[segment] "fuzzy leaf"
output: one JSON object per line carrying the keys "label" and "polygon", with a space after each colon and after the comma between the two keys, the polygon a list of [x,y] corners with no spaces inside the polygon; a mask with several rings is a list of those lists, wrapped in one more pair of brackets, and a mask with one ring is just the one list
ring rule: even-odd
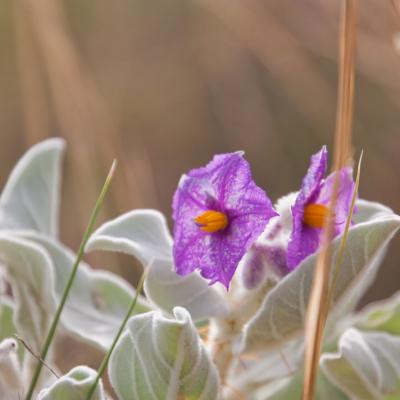
{"label": "fuzzy leaf", "polygon": [[134,210],[104,224],[91,236],[86,247],[86,251],[100,250],[120,252],[132,255],[139,259],[144,266],[148,265],[153,259],[169,259],[171,256],[171,250],[172,240],[168,230],[167,224],[163,215],[157,211],[153,210]]}
{"label": "fuzzy leaf", "polygon": [[392,210],[386,206],[377,202],[374,202],[361,199],[358,199],[356,203],[357,211],[353,216],[353,220],[355,224],[373,219],[380,215],[394,214]]}
{"label": "fuzzy leaf", "polygon": [[[56,305],[60,300],[70,274],[76,256],[67,248],[47,237],[33,233],[13,231],[12,235],[4,231],[0,235],[0,255],[8,269],[15,299],[15,324],[18,331],[36,351],[40,350],[41,344],[55,310]],[[110,272],[93,270],[86,264],[82,262],[78,269],[76,277],[61,318],[62,324],[66,330],[104,349],[108,348],[112,341],[128,308],[135,291],[122,279]],[[140,297],[134,312],[138,313],[148,311],[149,307],[144,299]]]}
{"label": "fuzzy leaf", "polygon": [[143,399],[152,400],[175,400],[180,397],[194,400],[199,399],[213,400],[218,398],[218,375],[215,367],[201,343],[197,332],[186,309],[176,307],[174,311],[175,319],[168,319],[156,312],[143,314],[130,319],[127,330],[118,343],[111,357],[109,365],[109,374],[111,383],[117,394],[119,400],[139,400]]}
{"label": "fuzzy leaf", "polygon": [[400,337],[395,336],[379,332],[362,332],[355,329],[349,329],[342,336],[339,342],[339,349],[338,353],[330,354],[324,354],[321,358],[321,366],[328,377],[338,386],[353,399],[362,400],[383,400],[389,398],[400,398]]}
{"label": "fuzzy leaf", "polygon": [[41,348],[44,336],[48,328],[55,309],[55,298],[53,289],[54,281],[54,277],[51,259],[44,249],[36,244],[22,238],[17,238],[3,231],[0,235],[0,258],[8,270],[8,274],[12,288],[15,303],[14,318],[14,323],[18,332],[30,345],[35,352],[39,352]]}
{"label": "fuzzy leaf", "polygon": [[397,293],[388,299],[370,304],[366,308],[356,315],[354,323],[357,328],[364,330],[373,330],[382,331],[396,335],[400,335],[400,292]]}
{"label": "fuzzy leaf", "polygon": [[149,300],[163,310],[169,313],[178,305],[187,309],[194,320],[198,320],[205,319],[212,316],[222,316],[228,314],[228,307],[225,301],[214,288],[210,287],[205,280],[195,273],[185,276],[177,275],[173,269],[172,261],[166,260],[154,260],[150,266],[144,284],[144,290]]}
{"label": "fuzzy leaf", "polygon": [[62,155],[65,145],[63,139],[48,139],[32,147],[19,161],[11,173],[0,198],[0,229],[19,229],[34,230],[50,236],[57,236],[58,230],[58,218],[61,164]]}
{"label": "fuzzy leaf", "polygon": [[[359,223],[350,229],[342,264],[333,296],[333,304],[330,314],[330,321],[336,321],[355,307],[360,298],[373,281],[388,243],[400,226],[400,217],[389,212],[382,212],[382,207],[377,208],[376,203],[370,203],[363,201],[357,205],[361,214],[367,216],[371,219]],[[304,322],[317,254],[314,254],[301,263],[299,267],[279,282],[268,294],[259,310],[250,321],[246,329],[243,350],[248,351],[273,348],[303,333]],[[341,237],[333,241],[334,256],[336,255]],[[368,205],[368,213],[364,212],[364,208]],[[375,208],[376,212],[371,212]]]}
{"label": "fuzzy leaf", "polygon": [[[0,340],[6,339],[6,338],[14,336],[17,332],[13,319],[14,319],[14,312],[15,306],[12,300],[8,297],[4,297],[4,298],[0,300]],[[18,357],[21,362],[24,356],[24,352],[25,350],[23,346],[18,346]]]}
{"label": "fuzzy leaf", "polygon": [[[124,280],[111,272],[93,270],[87,263],[81,262],[64,310],[61,319],[63,325],[68,331],[105,349],[109,347],[131,302],[135,292]],[[75,254],[64,246],[48,238],[34,234],[24,233],[24,237],[36,243],[45,249],[51,260],[54,269],[55,295],[58,302],[67,283],[75,258]],[[143,297],[139,296],[138,301],[133,314],[149,311],[149,306]]]}
{"label": "fuzzy leaf", "polygon": [[214,288],[209,286],[206,280],[194,273],[184,277],[177,275],[173,269],[171,254],[172,242],[164,216],[159,212],[151,210],[135,210],[106,223],[93,234],[87,245],[86,251],[105,250],[127,253],[138,258],[144,266],[149,268],[145,281],[144,288],[146,295],[150,301],[161,309],[170,313],[175,306],[184,306],[191,314],[192,318],[197,320],[215,316],[221,316],[228,312],[225,301]]}
{"label": "fuzzy leaf", "polygon": [[253,388],[262,386],[269,382],[283,382],[288,377],[292,377],[294,372],[300,369],[304,362],[304,345],[303,340],[293,340],[281,348],[257,353],[257,358],[250,357],[249,360],[243,359],[240,363],[241,369],[239,374],[232,374],[229,378],[228,383],[228,387],[232,387],[236,389],[240,392],[246,393]]}
{"label": "fuzzy leaf", "polygon": [[15,334],[16,330],[13,321],[14,306],[11,300],[6,298],[0,300],[0,340],[4,339]]}
{"label": "fuzzy leaf", "polygon": [[[301,399],[303,386],[303,373],[296,373],[294,376],[274,381],[267,385],[256,391],[254,397],[255,400],[290,400]],[[320,373],[317,380],[316,387],[316,391],[314,400],[349,400],[348,396],[343,393],[324,376],[324,374]]]}
{"label": "fuzzy leaf", "polygon": [[[83,366],[79,366],[74,368],[65,375],[59,378],[48,388],[41,390],[36,400],[85,400],[86,396],[96,377],[97,372],[88,367]],[[105,396],[102,383],[100,380],[92,397],[92,400],[105,400]]]}

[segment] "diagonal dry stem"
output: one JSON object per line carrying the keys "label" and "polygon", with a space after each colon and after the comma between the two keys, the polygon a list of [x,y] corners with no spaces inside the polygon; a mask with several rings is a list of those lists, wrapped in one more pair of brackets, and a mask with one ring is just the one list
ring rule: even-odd
{"label": "diagonal dry stem", "polygon": [[[324,331],[325,322],[329,308],[329,283],[332,255],[331,242],[334,230],[333,211],[336,205],[339,183],[339,174],[336,172],[334,182],[332,196],[330,203],[330,213],[327,224],[322,235],[322,242],[321,251],[316,263],[305,325],[305,366],[303,392],[303,400],[312,400],[314,397],[320,354]],[[333,171],[338,171],[351,162],[351,138],[354,89],[354,73],[356,42],[356,28],[357,0],[343,0],[343,10],[341,19],[339,80],[334,152],[334,164]]]}

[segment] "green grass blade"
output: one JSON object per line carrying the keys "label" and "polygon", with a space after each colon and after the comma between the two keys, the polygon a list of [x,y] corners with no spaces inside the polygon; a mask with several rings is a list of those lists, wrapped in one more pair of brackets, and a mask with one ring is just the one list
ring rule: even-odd
{"label": "green grass blade", "polygon": [[135,296],[133,298],[129,308],[123,320],[115,338],[110,348],[104,358],[100,366],[95,380],[93,384],[90,388],[86,397],[86,400],[91,400],[97,386],[97,385],[107,366],[112,353],[124,329],[129,318],[132,313],[137,302],[138,298],[143,286],[146,273],[146,269],[142,274],[138,284],[136,290]]}
{"label": "green grass blade", "polygon": [[[64,291],[48,333],[40,356],[40,360],[45,360],[52,341],[54,337],[58,323],[72,285],[77,271],[84,254],[85,247],[93,230],[96,219],[110,185],[116,166],[116,160],[114,160],[99,196],[97,199],[81,242],[79,248],[76,259],[74,263],[73,268]],[[42,369],[43,363],[39,361],[34,372],[29,388],[25,397],[25,400],[31,400]]]}

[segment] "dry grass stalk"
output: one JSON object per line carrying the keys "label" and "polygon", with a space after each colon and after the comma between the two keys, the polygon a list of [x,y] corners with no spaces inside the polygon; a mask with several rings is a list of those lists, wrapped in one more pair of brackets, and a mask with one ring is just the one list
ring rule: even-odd
{"label": "dry grass stalk", "polygon": [[400,1],[398,0],[391,0],[394,10],[395,13],[398,18],[400,19]]}
{"label": "dry grass stalk", "polygon": [[47,137],[50,130],[50,117],[48,112],[49,106],[46,96],[43,79],[40,69],[40,60],[37,53],[31,25],[25,9],[21,3],[18,1],[13,3],[13,11],[15,33],[16,53],[19,82],[19,87],[21,92],[22,112],[26,145],[30,146]]}
{"label": "dry grass stalk", "polygon": [[[126,147],[117,140],[109,140],[121,134],[115,115],[123,112],[122,104],[117,107],[112,107],[99,88],[97,81],[93,78],[90,67],[80,55],[69,27],[65,4],[59,1],[45,0],[38,2],[31,0],[23,0],[15,6],[16,30],[19,34],[18,38],[19,58],[24,96],[24,111],[30,133],[35,128],[29,140],[36,143],[40,138],[39,134],[46,137],[55,131],[66,137],[71,148],[71,163],[79,172],[78,181],[69,182],[68,167],[66,177],[67,185],[79,186],[79,191],[70,191],[71,201],[74,205],[74,224],[82,220],[89,210],[90,205],[82,200],[92,197],[98,182],[101,181],[102,172],[100,166],[118,154],[123,164],[131,167],[121,169],[120,179],[121,184],[115,186],[113,193],[108,201],[108,207],[103,210],[106,215],[113,209],[124,209],[144,193],[148,193],[148,198],[157,199],[157,192],[146,146],[141,141],[135,140],[134,155],[126,153]],[[30,69],[32,62],[36,62],[38,71]],[[43,99],[39,96],[43,92],[49,99]],[[40,124],[41,120],[48,122],[47,126]],[[49,121],[57,123],[54,128]],[[41,104],[47,100],[46,108]],[[77,227],[66,228],[75,231]]]}
{"label": "dry grass stalk", "polygon": [[[326,318],[329,308],[329,281],[332,257],[332,249],[330,244],[333,236],[334,221],[332,212],[335,208],[339,183],[339,174],[336,174],[330,206],[330,213],[326,227],[323,233],[321,251],[316,263],[305,325],[305,365],[303,395],[303,400],[312,400],[314,397],[317,374]],[[339,86],[334,153],[334,163],[333,170],[337,171],[351,162],[351,138],[354,86],[354,69],[355,61],[357,0],[344,0],[342,18],[340,50]]]}

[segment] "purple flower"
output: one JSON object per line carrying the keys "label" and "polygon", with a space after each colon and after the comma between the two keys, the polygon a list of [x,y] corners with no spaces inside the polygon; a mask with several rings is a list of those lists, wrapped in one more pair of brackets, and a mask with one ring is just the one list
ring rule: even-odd
{"label": "purple flower", "polygon": [[[289,269],[292,270],[304,259],[318,249],[320,242],[321,233],[327,219],[330,201],[332,194],[334,182],[334,173],[328,176],[326,180],[324,178],[327,167],[327,151],[325,145],[319,152],[312,156],[310,166],[304,179],[299,193],[292,208],[293,226],[291,235],[287,250],[287,264]],[[344,168],[339,171],[339,182],[338,195],[334,214],[335,224],[335,236],[343,232],[348,214],[350,210],[354,187],[351,168]]]}
{"label": "purple flower", "polygon": [[255,243],[246,254],[242,262],[244,262],[242,273],[242,281],[245,288],[249,290],[257,288],[264,284],[267,276],[274,277],[275,279],[282,276],[287,273],[286,260],[286,249],[280,246],[275,246],[262,243]]}
{"label": "purple flower", "polygon": [[273,210],[271,202],[264,191],[256,185],[252,178],[249,164],[243,157],[242,151],[228,154],[216,155],[211,162],[204,167],[192,170],[182,177],[173,200],[174,238],[173,253],[176,271],[181,275],[186,275],[199,268],[203,277],[210,280],[210,285],[218,281],[228,287],[233,275],[244,254],[263,231],[270,218],[278,214]]}

